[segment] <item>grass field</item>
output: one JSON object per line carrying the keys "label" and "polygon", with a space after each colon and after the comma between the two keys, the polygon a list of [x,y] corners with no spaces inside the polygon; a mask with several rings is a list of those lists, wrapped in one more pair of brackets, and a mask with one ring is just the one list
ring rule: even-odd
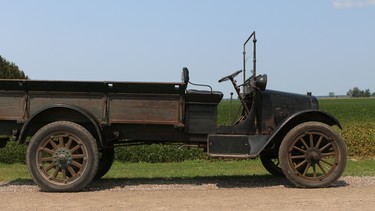
{"label": "grass field", "polygon": [[320,99],[319,101],[321,109],[330,113],[340,120],[341,123],[345,126],[349,126],[352,124],[358,124],[356,123],[365,124],[375,124],[375,98],[331,98],[329,99]]}
{"label": "grass field", "polygon": [[[188,161],[175,163],[124,163],[116,162],[108,173],[103,178],[145,178],[149,179],[153,178],[174,179],[210,178],[217,177],[242,177],[249,176],[249,180],[253,176],[271,176],[264,168],[258,159],[254,160],[249,160],[227,161],[219,160],[215,161],[201,160]],[[375,176],[375,160],[349,160],[343,176]],[[0,181],[26,180],[31,179],[25,164],[0,164]]]}
{"label": "grass field", "polygon": [[347,144],[348,151],[349,157],[354,157],[375,158],[375,98],[350,98],[348,99],[323,99],[319,101],[322,110],[326,111],[338,118],[341,123],[343,128],[342,135]]}
{"label": "grass field", "polygon": [[[354,123],[358,123],[375,124],[375,98],[327,98],[325,99],[319,99],[320,109],[329,113],[336,117],[343,125],[349,125]],[[229,113],[231,105],[230,100],[224,100],[219,104],[218,111],[218,124],[227,124],[229,119]],[[232,122],[240,106],[240,100],[233,100],[232,105]]]}

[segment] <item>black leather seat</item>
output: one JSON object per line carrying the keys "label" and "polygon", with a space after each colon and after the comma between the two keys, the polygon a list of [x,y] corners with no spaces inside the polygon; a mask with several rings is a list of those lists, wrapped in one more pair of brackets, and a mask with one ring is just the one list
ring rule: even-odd
{"label": "black leather seat", "polygon": [[195,102],[214,103],[219,103],[223,97],[223,93],[219,91],[215,91],[197,90],[187,90],[186,93],[186,101],[189,102]]}

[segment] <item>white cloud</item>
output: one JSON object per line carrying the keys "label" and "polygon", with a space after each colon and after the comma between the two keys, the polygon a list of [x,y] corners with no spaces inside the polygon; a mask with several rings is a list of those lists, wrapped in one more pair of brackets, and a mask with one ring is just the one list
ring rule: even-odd
{"label": "white cloud", "polygon": [[362,8],[371,6],[375,6],[375,0],[332,0],[333,4],[334,7],[339,9],[346,8]]}

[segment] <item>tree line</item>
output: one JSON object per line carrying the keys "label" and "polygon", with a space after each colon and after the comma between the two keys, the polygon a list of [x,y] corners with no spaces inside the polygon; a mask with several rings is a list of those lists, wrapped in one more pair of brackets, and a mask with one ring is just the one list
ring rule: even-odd
{"label": "tree line", "polygon": [[0,55],[0,79],[29,79],[29,77],[21,70],[19,68],[15,63],[7,61],[7,60]]}
{"label": "tree line", "polygon": [[357,87],[353,87],[355,88],[351,89],[347,92],[347,96],[352,97],[371,97],[371,96],[375,97],[375,92],[371,93],[370,89],[362,90]]}

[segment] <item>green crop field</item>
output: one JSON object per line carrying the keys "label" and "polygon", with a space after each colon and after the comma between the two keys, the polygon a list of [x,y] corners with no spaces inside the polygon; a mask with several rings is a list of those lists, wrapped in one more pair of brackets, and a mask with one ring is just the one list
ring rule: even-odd
{"label": "green crop field", "polygon": [[355,123],[359,123],[364,124],[362,123],[375,124],[375,98],[341,98],[337,99],[333,98],[331,99],[323,99],[319,100],[320,105],[321,109],[330,113],[340,120],[344,125],[349,125]]}
{"label": "green crop field", "polygon": [[[349,157],[370,158],[375,158],[375,98],[330,98],[328,99],[319,99],[320,109],[329,113],[337,118],[340,122],[343,128],[340,132],[347,144]],[[240,102],[235,99],[232,103],[228,100],[224,100],[218,107],[218,124],[228,124],[233,123],[240,106]],[[232,106],[232,112],[230,112]]]}
{"label": "green crop field", "polygon": [[375,158],[375,98],[359,98],[357,99],[351,98],[347,99],[323,99],[319,101],[322,110],[326,111],[330,113],[336,117],[341,123],[343,128],[342,135],[345,140],[347,144],[349,156],[354,157]]}

